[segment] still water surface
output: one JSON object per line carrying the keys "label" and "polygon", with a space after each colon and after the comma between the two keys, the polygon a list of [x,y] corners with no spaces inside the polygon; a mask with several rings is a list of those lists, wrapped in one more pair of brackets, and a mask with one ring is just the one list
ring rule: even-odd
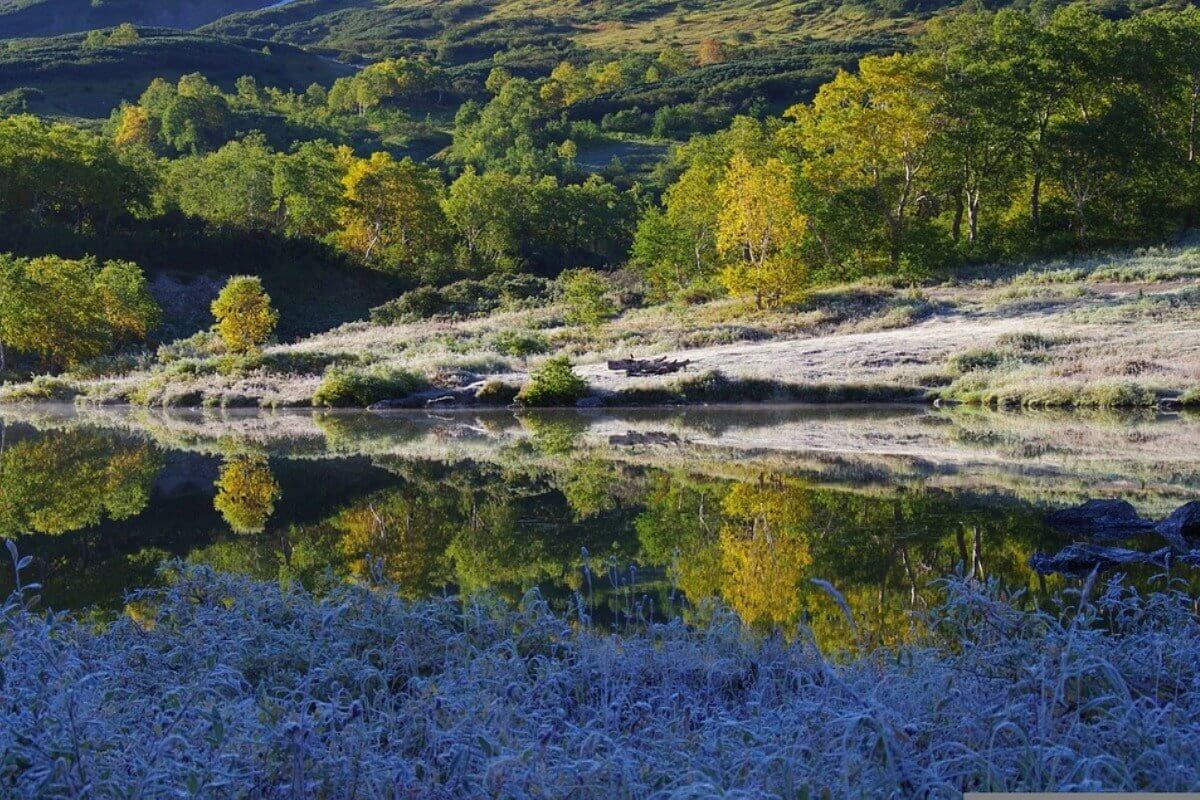
{"label": "still water surface", "polygon": [[1041,594],[1073,579],[1033,574],[1026,563],[1035,550],[1053,552],[1070,541],[1044,525],[1045,513],[1093,497],[1125,497],[1149,517],[1163,516],[1182,502],[1200,498],[1200,419],[1183,416],[1091,417],[1018,415],[905,407],[753,409],[579,413],[348,414],[97,411],[33,407],[0,410],[0,532],[35,559],[28,578],[44,583],[43,601],[52,608],[120,610],[128,590],[154,584],[156,567],[169,556],[273,580],[297,581],[317,590],[331,581],[387,579],[406,597],[479,593],[515,600],[534,587],[562,608],[581,592],[601,623],[678,613],[703,615],[705,598],[721,598],[752,626],[792,626],[803,619],[826,640],[847,635],[836,607],[811,579],[826,579],[844,594],[872,642],[896,642],[919,633],[918,612],[939,601],[937,579],[958,569]]}

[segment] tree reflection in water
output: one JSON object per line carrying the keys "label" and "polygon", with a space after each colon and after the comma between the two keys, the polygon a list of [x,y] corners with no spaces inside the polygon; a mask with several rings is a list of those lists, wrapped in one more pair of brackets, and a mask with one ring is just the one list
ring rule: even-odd
{"label": "tree reflection in water", "polygon": [[[692,623],[704,621],[706,600],[719,597],[749,625],[793,635],[804,622],[824,645],[840,649],[905,641],[924,634],[913,613],[939,601],[936,579],[956,569],[1039,590],[1025,562],[1034,549],[1053,541],[1040,523],[1044,508],[1011,496],[874,482],[823,483],[798,467],[727,466],[716,462],[688,462],[668,468],[621,458],[619,451],[578,447],[579,423],[521,419],[531,437],[489,459],[379,456],[369,461],[327,457],[297,461],[250,453],[215,458],[189,453],[171,456],[182,471],[217,470],[216,484],[196,481],[217,524],[195,540],[175,540],[170,548],[193,562],[321,589],[329,580],[388,581],[407,599],[445,593],[490,594],[514,601],[534,586],[561,608],[581,591],[597,620],[619,622],[622,614],[683,612]],[[179,498],[160,498],[153,492],[164,454],[140,439],[82,429],[45,432],[7,442],[2,455],[0,522],[7,537],[26,533],[101,536],[104,521],[127,520],[106,545],[120,550],[125,566],[103,563],[113,573],[106,597],[98,586],[76,596],[118,608],[129,573],[145,579],[154,555],[166,556],[139,517],[159,517],[156,536]],[[87,548],[59,548],[51,553],[60,576],[78,575],[89,558]],[[814,579],[832,583],[853,608],[859,631],[853,632],[837,603]],[[49,554],[52,548],[34,543],[21,549]],[[55,601],[69,605],[77,600],[58,593]]]}

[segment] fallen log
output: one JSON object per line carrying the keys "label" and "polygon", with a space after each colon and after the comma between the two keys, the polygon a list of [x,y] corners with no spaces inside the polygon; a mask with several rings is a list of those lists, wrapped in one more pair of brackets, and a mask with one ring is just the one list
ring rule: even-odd
{"label": "fallen log", "polygon": [[636,359],[631,357],[627,359],[608,360],[607,365],[609,370],[616,372],[625,372],[627,377],[638,377],[663,375],[676,373],[685,369],[693,362],[689,360],[669,360],[664,357],[653,359]]}
{"label": "fallen log", "polygon": [[676,434],[661,432],[651,432],[645,433],[630,431],[625,434],[614,434],[609,437],[609,445],[618,446],[656,445],[662,446],[677,445],[681,443],[680,439]]}
{"label": "fallen log", "polygon": [[[1166,569],[1172,559],[1172,548],[1166,547],[1150,552],[1137,551],[1124,548],[1102,546],[1085,543],[1073,543],[1053,555],[1037,552],[1030,557],[1029,564],[1039,574],[1059,573],[1078,574],[1087,573],[1098,567],[1102,570],[1116,567],[1147,564]],[[1180,559],[1186,562],[1191,559]]]}

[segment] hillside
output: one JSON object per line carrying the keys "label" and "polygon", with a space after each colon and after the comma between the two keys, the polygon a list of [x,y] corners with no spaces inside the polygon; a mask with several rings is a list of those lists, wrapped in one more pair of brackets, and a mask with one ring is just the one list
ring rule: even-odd
{"label": "hillside", "polygon": [[[564,309],[558,302],[459,321],[443,320],[398,324],[353,323],[290,344],[275,346],[240,370],[220,372],[221,357],[189,358],[119,378],[56,384],[55,389],[106,404],[123,400],[159,405],[222,405],[308,406],[332,366],[381,387],[371,401],[401,399],[415,384],[405,376],[418,375],[434,390],[415,393],[404,406],[467,402],[488,382],[516,387],[529,381],[544,357],[512,357],[505,342],[506,332],[524,329],[541,338],[543,355],[568,355],[587,384],[592,401],[616,406],[705,402],[942,399],[947,401],[1006,406],[1147,406],[1175,402],[1200,382],[1200,247],[1192,245],[1087,261],[989,268],[992,277],[946,282],[913,291],[869,283],[821,289],[792,311],[755,311],[741,302],[724,300],[688,307],[634,306],[604,325],[590,329],[563,323]],[[630,378],[608,369],[606,359],[633,356],[689,360],[685,371],[659,378]],[[26,391],[18,387],[3,399],[19,399]]]}
{"label": "hillside", "polygon": [[328,84],[351,69],[287,44],[271,44],[249,39],[225,38],[152,28],[139,30],[139,40],[119,45],[87,46],[82,34],[0,43],[0,94],[29,87],[35,92],[24,92],[29,112],[87,117],[104,117],[123,100],[135,100],[155,77],[175,79],[184,74],[200,72],[219,85],[229,87],[240,75],[251,74],[270,85],[302,90],[313,82]]}
{"label": "hillside", "polygon": [[126,22],[144,26],[191,29],[232,13],[260,8],[265,0],[116,0],[0,0],[0,38],[39,37],[110,27]]}
{"label": "hillside", "polygon": [[254,36],[370,57],[424,54],[444,63],[465,64],[498,56],[497,60],[519,68],[552,62],[570,50],[586,50],[605,55],[654,50],[670,45],[690,47],[711,36],[747,48],[793,45],[813,39],[834,41],[905,36],[934,10],[958,4],[941,0],[917,12],[886,13],[873,3],[851,4],[789,0],[698,0],[684,4],[654,0],[605,0],[591,3],[544,0],[488,0],[448,3],[431,0],[353,0],[299,0],[285,5],[231,15],[209,25],[206,30],[229,35]]}

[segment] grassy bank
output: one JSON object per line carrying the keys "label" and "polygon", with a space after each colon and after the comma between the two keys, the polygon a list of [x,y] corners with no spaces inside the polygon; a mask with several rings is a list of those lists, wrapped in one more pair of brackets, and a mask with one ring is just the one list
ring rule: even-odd
{"label": "grassy bank", "polygon": [[193,796],[331,797],[706,796],[722,793],[759,796],[954,796],[964,790],[1195,790],[1199,788],[1200,690],[1193,676],[1200,631],[1189,599],[1169,593],[1139,597],[1115,584],[1091,598],[1066,598],[1062,613],[1019,610],[993,593],[955,583],[936,623],[953,647],[927,645],[895,653],[821,654],[801,630],[790,640],[749,635],[735,619],[717,611],[701,630],[675,622],[611,635],[552,612],[533,594],[518,608],[441,601],[407,604],[387,593],[347,587],[324,599],[198,569],[181,574],[169,589],[140,594],[130,605],[131,613],[102,630],[59,616],[36,616],[9,603],[1,618],[0,786],[9,797],[139,796],[187,793]]}
{"label": "grassy bank", "polygon": [[[734,299],[650,304],[613,290],[614,317],[592,325],[572,324],[570,305],[553,293],[483,313],[400,321],[387,318],[351,323],[249,356],[229,356],[212,335],[203,334],[160,348],[156,360],[127,364],[107,362],[27,385],[9,385],[0,392],[0,402],[77,399],[94,404],[231,407],[367,406],[379,401],[399,401],[418,408],[429,402],[487,406],[507,404],[548,360],[566,357],[586,384],[587,404],[614,406],[743,402],[851,402],[932,400],[1007,408],[1147,408],[1163,404],[1196,405],[1200,380],[1200,247],[1188,245],[1090,260],[992,268],[986,275],[967,274],[914,288],[875,281],[825,287],[783,309],[761,310]],[[630,378],[608,369],[606,361],[631,356],[679,359],[691,362],[683,372],[654,378]]]}

